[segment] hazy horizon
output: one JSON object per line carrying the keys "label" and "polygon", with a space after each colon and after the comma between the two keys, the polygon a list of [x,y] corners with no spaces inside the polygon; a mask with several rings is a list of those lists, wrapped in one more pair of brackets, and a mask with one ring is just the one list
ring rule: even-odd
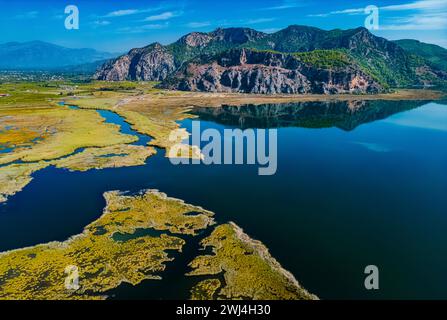
{"label": "hazy horizon", "polygon": [[[132,47],[118,52],[116,51],[110,51],[98,49],[91,47],[79,46],[81,47],[73,47],[59,44],[38,39],[33,39],[35,40],[23,41],[15,41],[1,42],[0,45],[4,45],[10,43],[18,43],[22,44],[34,42],[42,42],[63,47],[65,48],[74,49],[93,49],[102,52],[106,52],[114,54],[124,54],[126,53],[133,48],[137,48],[136,47]],[[416,39],[414,39],[410,37],[398,39],[389,39],[385,37],[383,37],[389,40],[416,40],[430,44],[437,45],[439,46],[447,49],[447,47],[441,46],[435,43],[432,43],[423,41]],[[140,47],[143,47],[155,42],[159,42],[164,45],[165,45],[169,44],[178,40],[181,36],[179,38],[171,42],[164,43],[160,41],[156,41],[149,43],[146,44]],[[191,31],[187,33],[196,32],[204,32],[206,31]],[[217,27],[217,28],[206,32],[211,32],[221,27]],[[286,28],[289,26],[285,26],[285,27],[278,30],[278,31],[282,29]],[[326,31],[333,30],[335,29],[327,29],[328,30]],[[268,33],[275,33],[273,32],[265,32]],[[349,28],[351,29],[355,29],[355,27],[353,28]],[[233,28],[231,27],[225,27],[228,28]],[[322,29],[322,30],[326,30],[326,29]]]}
{"label": "hazy horizon", "polygon": [[314,3],[308,0],[294,1],[274,1],[270,0],[237,2],[233,0],[222,3],[213,3],[194,0],[170,1],[149,0],[141,1],[132,0],[125,3],[117,1],[102,2],[82,0],[70,3],[77,6],[79,10],[79,30],[66,30],[64,23],[67,16],[64,12],[67,3],[51,0],[38,3],[27,0],[17,1],[13,3],[0,0],[4,9],[0,14],[0,26],[4,32],[0,43],[14,42],[43,41],[70,48],[92,48],[100,51],[115,52],[125,52],[134,47],[142,47],[154,42],[165,44],[172,43],[185,34],[192,32],[209,32],[219,27],[246,27],[269,33],[274,32],[293,24],[311,26],[326,30],[337,29],[350,29],[364,25],[366,15],[364,10],[368,5],[375,4],[379,9],[379,29],[370,32],[390,40],[412,39],[447,47],[447,3],[442,0],[425,0],[413,1],[409,0],[377,1],[373,3],[366,1],[356,1],[354,5],[345,2],[321,1]]}

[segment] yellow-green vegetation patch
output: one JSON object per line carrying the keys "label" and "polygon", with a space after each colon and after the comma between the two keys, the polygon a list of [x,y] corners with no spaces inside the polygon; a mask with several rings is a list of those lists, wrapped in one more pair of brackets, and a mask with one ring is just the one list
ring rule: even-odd
{"label": "yellow-green vegetation patch", "polygon": [[[0,164],[4,164],[19,160],[29,162],[55,159],[72,153],[76,150],[83,147],[102,147],[117,144],[130,143],[136,141],[137,137],[120,133],[118,125],[105,123],[105,119],[100,116],[96,111],[90,110],[73,110],[61,107],[53,107],[55,108],[37,109],[25,109],[10,111],[0,111],[0,141],[13,141],[17,139],[18,132],[26,132],[21,136],[27,136],[29,132],[33,132],[38,138],[33,144],[23,147],[17,145],[11,152],[4,153],[0,153]],[[14,128],[14,130],[9,130],[6,128]]]}
{"label": "yellow-green vegetation patch", "polygon": [[56,83],[51,84],[47,82],[43,82],[39,83],[35,82],[16,82],[12,83],[6,83],[0,84],[0,92],[7,94],[8,96],[0,98],[0,110],[6,110],[26,108],[36,108],[47,107],[50,103],[51,100],[67,93],[65,89],[58,87],[60,86]]}
{"label": "yellow-green vegetation patch", "polygon": [[[196,235],[197,231],[206,228],[214,223],[213,213],[200,207],[187,204],[181,200],[172,198],[168,198],[165,194],[153,191],[147,191],[137,195],[127,196],[115,191],[104,194],[108,204],[106,212],[126,212],[134,216],[147,215],[148,219],[139,221],[138,224],[127,225],[127,228],[122,232],[130,233],[139,228],[152,228],[158,230],[166,230],[172,233],[179,233],[183,234]],[[107,223],[101,222],[100,227],[105,229],[114,228],[116,224],[125,224],[126,215],[116,215]],[[148,210],[154,214],[146,213]],[[92,226],[96,225],[93,222]]]}
{"label": "yellow-green vegetation patch", "polygon": [[[28,147],[34,144],[36,140],[42,137],[39,132],[34,131],[24,128],[21,130],[15,127],[11,126],[5,126],[0,132],[0,151],[7,149],[19,147]],[[0,119],[0,127],[1,125],[2,119]]]}
{"label": "yellow-green vegetation patch", "polygon": [[156,153],[155,149],[151,147],[123,144],[99,148],[88,148],[81,152],[52,162],[56,167],[69,169],[71,171],[86,171],[92,169],[99,169],[125,167],[144,165],[147,158]]}
{"label": "yellow-green vegetation patch", "polygon": [[120,93],[111,91],[107,91],[105,92],[96,92],[88,93],[87,95],[83,95],[75,97],[69,97],[66,99],[64,99],[65,104],[70,105],[75,105],[83,109],[93,109],[110,110],[122,99],[126,98],[128,96],[124,93]]}
{"label": "yellow-green vegetation patch", "polygon": [[[116,82],[94,82],[88,86],[83,86],[84,94],[74,97],[69,97],[65,100],[66,104],[75,105],[84,109],[106,109],[115,112],[124,118],[131,126],[135,131],[152,137],[150,145],[166,149],[168,157],[171,153],[169,148],[182,142],[177,139],[171,139],[174,133],[179,130],[179,124],[176,122],[188,118],[194,117],[187,113],[191,109],[175,102],[171,104],[158,103],[159,99],[165,98],[169,96],[177,97],[177,93],[167,92],[153,88],[154,83]],[[190,157],[200,157],[200,152],[185,144],[183,148],[191,154]],[[146,100],[149,96],[150,103]]]}
{"label": "yellow-green vegetation patch", "polygon": [[185,129],[181,129],[177,121],[182,120],[195,117],[187,113],[191,108],[159,105],[154,104],[149,106],[138,100],[130,100],[113,110],[121,115],[125,120],[131,124],[132,128],[142,134],[148,135],[154,138],[150,141],[150,145],[166,149],[166,153],[169,157],[171,147],[182,142],[182,139],[187,138],[188,134]]}
{"label": "yellow-green vegetation patch", "polygon": [[43,81],[41,82],[13,82],[0,84],[0,92],[8,95],[0,99],[0,110],[5,109],[48,107],[49,104],[54,105],[60,100],[73,99],[80,97],[85,97],[85,107],[101,108],[101,105],[95,106],[97,99],[103,99],[104,104],[110,106],[114,105],[119,99],[126,96],[157,92],[158,90],[154,88],[155,83],[151,82],[128,82],[130,81],[116,82],[94,81],[87,83],[77,83],[69,81]]}
{"label": "yellow-green vegetation patch", "polygon": [[91,81],[92,82],[80,83],[77,88],[79,90],[75,93],[80,94],[88,92],[120,92],[138,94],[142,94],[146,93],[157,92],[161,90],[154,88],[157,83],[159,82],[147,81]]}
{"label": "yellow-green vegetation patch", "polygon": [[32,180],[31,174],[38,170],[45,168],[48,164],[42,161],[40,162],[33,163],[13,164],[9,165],[0,167],[0,202],[6,201],[8,196],[11,196],[20,191]]}
{"label": "yellow-green vegetation patch", "polygon": [[160,92],[160,90],[154,88],[156,82],[138,82],[122,81],[118,82],[96,81],[92,81],[92,82],[80,85],[75,95],[69,96],[64,99],[67,104],[77,105],[82,108],[105,109],[109,110],[113,108],[122,101],[127,98],[144,94],[155,93]]}
{"label": "yellow-green vegetation patch", "polygon": [[191,300],[213,300],[216,298],[216,294],[221,286],[222,285],[220,280],[218,279],[208,279],[201,281],[197,284],[191,289]]}
{"label": "yellow-green vegetation patch", "polygon": [[113,236],[117,234],[129,234],[140,228],[152,228],[187,234],[195,233],[213,222],[212,213],[201,208],[190,205],[154,190],[147,190],[136,196],[126,196],[116,191],[104,193],[108,204],[102,216],[84,229],[83,233],[63,242],[54,242],[27,248],[0,253],[0,299],[97,299],[104,298],[104,292],[117,287],[123,282],[135,285],[146,279],[160,279],[159,273],[164,271],[166,262],[172,260],[165,251],[170,250],[181,251],[185,241],[179,237],[163,233],[159,236],[130,237],[124,241],[114,241]]}
{"label": "yellow-green vegetation patch", "polygon": [[208,299],[212,297],[226,299],[246,299],[265,300],[288,299],[318,299],[315,295],[311,294],[301,287],[292,274],[285,270],[281,266],[269,253],[267,248],[260,242],[252,239],[233,223],[228,223],[216,227],[210,236],[201,241],[202,245],[213,249],[213,255],[205,255],[196,257],[190,264],[193,269],[188,275],[223,275],[224,283],[220,288],[218,281],[209,279],[199,282],[191,291],[193,299]]}
{"label": "yellow-green vegetation patch", "polygon": [[[170,148],[174,145],[180,144],[181,140],[173,138],[180,130],[185,131],[187,137],[187,132],[183,129],[179,129],[179,124],[176,122],[193,116],[187,113],[191,109],[180,106],[171,106],[152,104],[150,106],[145,104],[144,100],[123,93],[107,92],[104,94],[96,93],[92,96],[79,97],[78,99],[67,100],[66,103],[75,105],[81,108],[87,109],[91,108],[100,109],[106,109],[114,112],[121,116],[131,125],[132,129],[138,132],[152,137],[150,145],[166,149],[168,157]],[[185,144],[185,149],[190,147]],[[195,154],[194,149],[192,154]]]}
{"label": "yellow-green vegetation patch", "polygon": [[[107,168],[143,164],[147,157],[154,154],[154,149],[124,145],[137,141],[138,137],[121,133],[118,125],[107,123],[95,110],[74,110],[56,104],[62,100],[71,100],[84,103],[84,108],[109,109],[116,106],[123,99],[137,95],[156,92],[154,83],[110,82],[73,83],[68,81],[49,81],[47,82],[17,82],[0,84],[0,92],[8,94],[0,100],[0,165],[11,164],[19,160],[28,163],[47,161],[59,167],[83,171],[93,168]],[[7,196],[21,190],[31,179],[30,174],[45,165],[9,166],[2,169],[3,184],[1,190],[0,201],[5,201]],[[81,148],[88,148],[79,154],[74,153]],[[12,169],[9,174],[5,171]],[[105,147],[105,150],[98,150]],[[29,170],[24,168],[34,168]]]}

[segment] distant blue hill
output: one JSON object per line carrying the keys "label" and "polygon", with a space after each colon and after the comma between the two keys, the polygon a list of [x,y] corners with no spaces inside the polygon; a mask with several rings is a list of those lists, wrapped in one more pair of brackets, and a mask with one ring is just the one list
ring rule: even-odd
{"label": "distant blue hill", "polygon": [[40,41],[20,42],[11,42],[0,44],[0,69],[55,69],[63,67],[93,63],[93,62],[112,58],[118,55],[106,52],[101,52],[93,49],[85,48],[76,49],[68,48],[45,42]]}

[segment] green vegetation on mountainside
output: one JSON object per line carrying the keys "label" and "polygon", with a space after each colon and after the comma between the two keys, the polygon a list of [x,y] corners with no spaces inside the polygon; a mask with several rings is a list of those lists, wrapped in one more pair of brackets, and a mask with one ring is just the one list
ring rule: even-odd
{"label": "green vegetation on mountainside", "polygon": [[433,66],[445,71],[447,71],[447,49],[441,47],[436,45],[431,44],[423,43],[417,40],[407,39],[393,41],[397,44],[410,54],[416,55],[423,58],[433,65]]}
{"label": "green vegetation on mountainside", "polygon": [[315,50],[308,52],[302,52],[294,53],[293,56],[297,58],[301,61],[307,64],[310,64],[319,68],[331,69],[332,68],[342,68],[347,66],[353,63],[353,60],[344,52],[337,50]]}

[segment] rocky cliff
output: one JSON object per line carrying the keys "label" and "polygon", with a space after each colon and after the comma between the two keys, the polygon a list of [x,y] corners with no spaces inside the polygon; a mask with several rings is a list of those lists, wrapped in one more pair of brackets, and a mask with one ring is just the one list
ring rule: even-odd
{"label": "rocky cliff", "polygon": [[102,80],[114,81],[133,80],[144,80],[159,81],[163,80],[176,69],[173,56],[163,45],[156,43],[149,46],[130,50],[128,54],[119,57],[106,63],[95,73],[94,78]]}
{"label": "rocky cliff", "polygon": [[[256,92],[268,93],[281,92],[285,93],[312,92],[330,93],[334,92],[378,92],[383,87],[396,87],[439,84],[447,81],[446,72],[437,70],[427,59],[407,51],[395,43],[374,35],[364,28],[341,30],[337,29],[328,31],[312,27],[293,25],[274,33],[269,34],[246,28],[237,28],[217,29],[210,33],[193,32],[181,37],[178,41],[166,46],[156,43],[143,48],[133,49],[127,54],[106,63],[96,73],[94,78],[100,80],[131,80],[164,81],[169,77],[169,83],[164,83],[165,88],[179,86],[185,90]],[[221,54],[226,54],[235,49],[251,49],[261,51],[273,51],[279,54],[316,53],[306,57],[305,63],[309,70],[304,67],[277,66],[268,62],[256,63],[241,63],[230,68],[218,62],[196,62],[200,56],[214,57]],[[333,55],[321,56],[320,51],[335,51],[343,53],[350,57],[349,64],[336,68],[329,63]],[[172,78],[173,74],[182,77],[183,82],[173,85]],[[187,81],[184,70],[189,70],[193,77]],[[283,54],[283,60],[292,61]],[[251,52],[250,59],[255,56]]]}
{"label": "rocky cliff", "polygon": [[161,87],[172,89],[193,91],[228,92],[268,94],[284,93],[289,94],[318,93],[325,94],[348,93],[378,93],[385,89],[369,75],[361,70],[354,62],[350,63],[346,59],[346,64],[321,68],[303,61],[295,55],[247,49],[234,49],[213,57],[203,57],[195,59],[181,68],[164,82]]}
{"label": "rocky cliff", "polygon": [[224,29],[220,28],[210,33],[193,32],[182,37],[174,43],[167,46],[163,46],[159,43],[155,43],[145,47],[133,49],[127,54],[110,61],[105,64],[95,73],[94,78],[98,80],[118,81],[123,80],[133,80],[160,81],[166,79],[168,75],[174,71],[185,62],[203,53],[214,54],[236,47],[242,44],[259,40],[263,38],[266,34],[247,28],[230,28]]}

